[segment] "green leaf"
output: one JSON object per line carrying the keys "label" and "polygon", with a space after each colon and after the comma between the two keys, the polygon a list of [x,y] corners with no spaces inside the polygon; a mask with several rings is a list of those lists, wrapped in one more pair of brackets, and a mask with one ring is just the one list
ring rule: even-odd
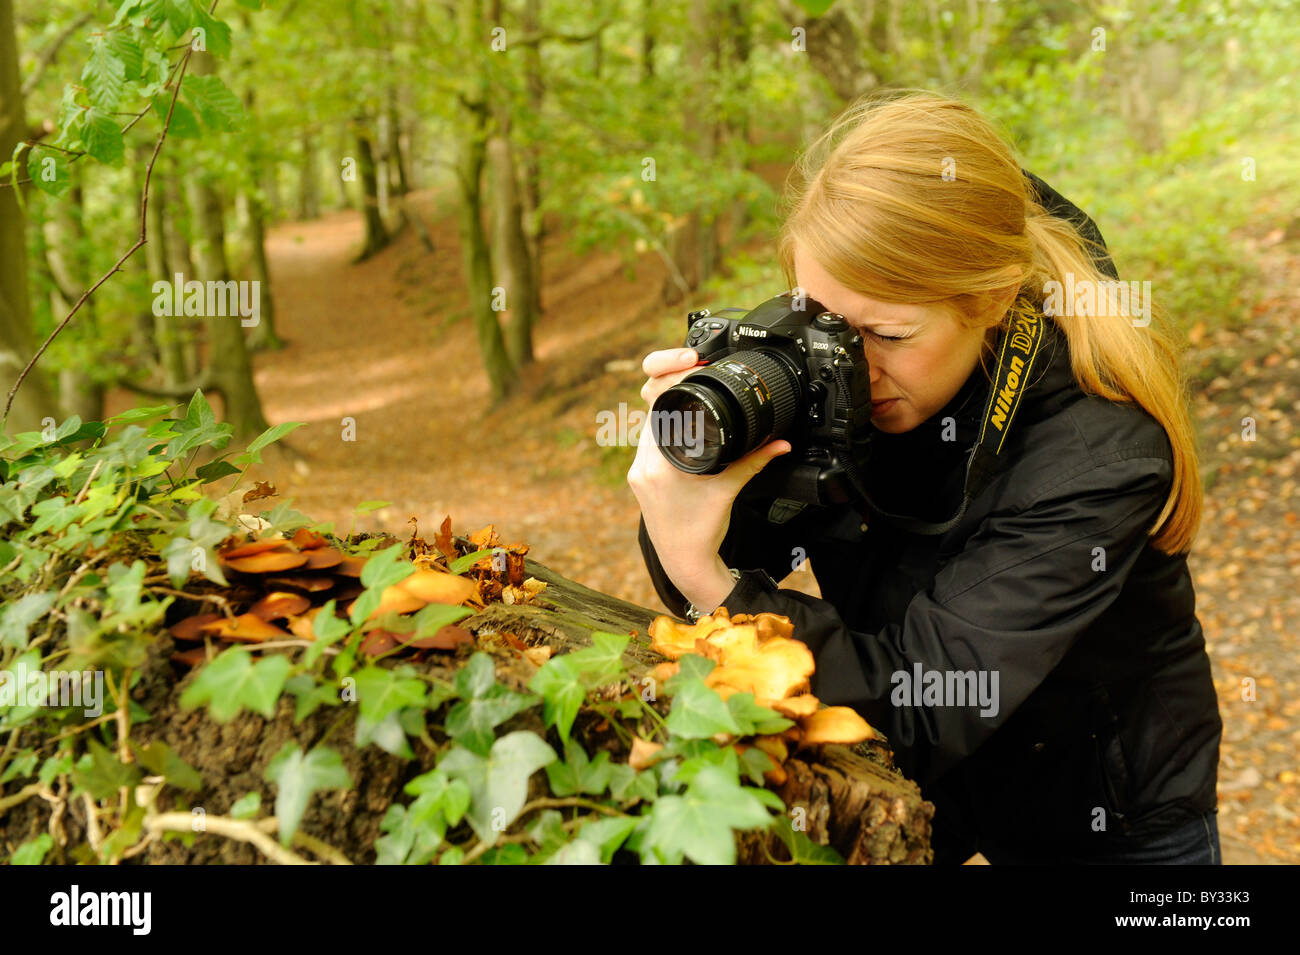
{"label": "green leaf", "polygon": [[34,185],[47,194],[57,198],[65,194],[71,185],[71,178],[67,155],[46,149],[37,144],[26,158],[27,175]]}
{"label": "green leaf", "polygon": [[546,770],[553,795],[562,797],[583,793],[594,795],[601,795],[608,786],[613,768],[607,751],[600,751],[594,760],[590,760],[581,746],[574,740],[566,744],[565,751],[566,757],[563,762],[557,761],[547,765]]}
{"label": "green leaf", "polygon": [[793,862],[804,865],[844,865],[846,860],[832,847],[815,844],[804,832],[795,830],[789,817],[779,816],[773,818],[771,828],[785,845],[791,856]]}
{"label": "green leaf", "polygon": [[123,134],[117,121],[107,113],[92,107],[86,112],[80,136],[87,153],[102,163],[112,166],[120,165],[123,159],[125,146]]}
{"label": "green leaf", "polygon": [[453,574],[461,574],[472,566],[476,562],[484,557],[489,556],[494,552],[489,548],[487,549],[480,549],[464,555],[453,561],[449,566],[449,571]]}
{"label": "green leaf", "polygon": [[142,775],[137,766],[123,764],[118,757],[95,739],[91,738],[87,740],[88,752],[79,759],[72,771],[71,778],[77,787],[88,792],[97,800],[116,798],[121,787],[135,785]]}
{"label": "green leaf", "polygon": [[10,859],[11,865],[40,865],[53,845],[53,838],[48,832],[24,843],[15,849]]}
{"label": "green leaf", "polygon": [[788,719],[771,709],[757,704],[753,692],[732,694],[725,702],[740,728],[741,735],[768,735],[778,733],[794,725],[794,721]]}
{"label": "green leaf", "polygon": [[212,717],[221,723],[229,722],[244,706],[269,719],[274,716],[277,701],[288,677],[291,665],[286,656],[268,654],[254,664],[248,651],[237,646],[221,652],[215,659],[203,666],[194,682],[183,692],[180,703],[183,709],[192,709],[207,702]]}
{"label": "green leaf", "polygon": [[445,722],[445,733],[467,749],[480,755],[488,755],[495,736],[494,728],[540,701],[535,697],[517,693],[501,685],[491,685],[483,694],[468,695],[462,691],[462,699],[449,710]]}
{"label": "green leaf", "polygon": [[699,770],[683,795],[662,795],[655,801],[641,848],[643,858],[651,852],[658,853],[659,861],[674,862],[684,856],[698,864],[729,865],[735,863],[735,843],[733,831],[770,826],[771,817],[764,805],[751,791],[740,786],[735,778],[718,766],[707,766]]}
{"label": "green leaf", "polygon": [[353,631],[349,622],[336,616],[335,611],[336,598],[330,598],[313,619],[313,643],[304,651],[303,662],[306,667],[311,668],[326,648]]}
{"label": "green leaf", "polygon": [[57,595],[52,592],[41,592],[26,595],[16,601],[8,603],[0,614],[0,648],[10,646],[21,649],[26,647],[29,637],[29,629],[32,623],[45,616],[53,605]]}
{"label": "green leaf", "polygon": [[615,852],[625,841],[641,820],[634,816],[605,816],[595,820],[584,823],[577,834],[579,840],[594,845],[599,851],[599,862],[609,865]]}
{"label": "green leaf", "polygon": [[294,723],[299,723],[323,704],[337,705],[341,702],[338,687],[327,683],[319,683],[311,673],[299,673],[286,680],[285,690],[295,696],[296,700]]}
{"label": "green leaf", "polygon": [[232,131],[241,124],[243,116],[243,108],[238,98],[219,77],[212,75],[201,76],[188,73],[182,80],[181,92],[185,99],[197,112],[205,125],[217,131]]}
{"label": "green leaf", "polygon": [[612,797],[620,803],[630,803],[640,800],[649,801],[655,799],[659,791],[658,782],[654,772],[650,771],[639,772],[626,764],[613,764],[610,768],[609,790]]}
{"label": "green leaf", "polygon": [[687,739],[705,739],[719,733],[741,734],[741,730],[725,701],[699,678],[693,678],[677,684],[671,710],[665,724],[671,733]]}
{"label": "green leaf", "polygon": [[287,434],[307,423],[306,422],[286,422],[270,427],[250,443],[245,450],[245,456],[250,456],[250,463],[260,463],[260,456],[256,456],[257,452],[274,442],[279,440]]}
{"label": "green leaf", "polygon": [[174,36],[178,37],[190,29],[195,20],[196,6],[192,0],[164,0],[165,6],[165,19]]}
{"label": "green leaf", "polygon": [[354,675],[360,711],[365,718],[374,722],[380,722],[390,714],[403,707],[423,705],[426,695],[426,684],[415,676],[414,667],[406,666],[393,670],[372,666],[367,666]]}
{"label": "green leaf", "polygon": [[218,459],[196,468],[195,474],[201,479],[202,483],[211,483],[229,475],[240,473],[239,469],[235,467],[228,461],[224,459]]}
{"label": "green leaf", "polygon": [[180,757],[163,741],[154,741],[145,748],[133,743],[132,748],[139,763],[147,768],[155,775],[161,775],[170,783],[184,789],[197,792],[203,785],[203,780],[199,773]]}
{"label": "green leaf", "polygon": [[442,758],[438,766],[450,777],[462,779],[469,788],[471,799],[466,819],[481,841],[494,845],[499,835],[518,815],[526,800],[529,779],[534,772],[556,759],[554,751],[537,734],[527,731],[515,731],[495,741],[486,759],[458,745]]}
{"label": "green leaf", "polygon": [[597,846],[590,842],[583,840],[576,840],[563,846],[549,857],[543,864],[548,865],[596,865],[601,864],[601,851]]}
{"label": "green leaf", "polygon": [[109,33],[107,37],[107,46],[118,59],[122,62],[126,79],[133,81],[142,79],[144,74],[144,65],[143,52],[140,46],[130,34],[123,30],[116,30]]}
{"label": "green leaf", "polygon": [[326,746],[317,746],[305,754],[297,743],[287,742],[265,770],[265,778],[278,786],[275,807],[281,843],[287,846],[298,828],[311,796],[317,791],[331,789],[347,789],[353,784],[338,752]]}
{"label": "green leaf", "polygon": [[88,97],[93,105],[110,112],[115,109],[122,95],[126,77],[126,66],[103,35],[94,38],[90,55],[81,73],[81,78],[87,90]]}
{"label": "green leaf", "polygon": [[151,97],[151,107],[160,120],[166,123],[169,109],[171,113],[171,118],[167,128],[169,135],[180,139],[201,137],[201,129],[195,113],[183,102],[177,99],[173,107],[171,92],[163,91]]}
{"label": "green leaf", "polygon": [[223,59],[229,57],[231,50],[231,30],[227,24],[211,16],[202,4],[194,6],[195,14],[191,47],[198,49],[205,49],[214,55]]}
{"label": "green leaf", "polygon": [[391,501],[372,500],[360,503],[353,511],[358,514],[366,513],[386,507],[391,506]]}
{"label": "green leaf", "polygon": [[411,759],[414,755],[406,739],[406,731],[402,723],[399,711],[388,714],[382,721],[369,721],[365,716],[358,714],[354,736],[354,746],[359,749],[373,743],[392,755],[405,759]]}
{"label": "green leaf", "polygon": [[545,726],[555,726],[562,739],[567,742],[574,721],[588,690],[617,680],[625,672],[621,658],[630,636],[598,632],[592,634],[593,646],[548,660],[530,682],[529,687],[543,698],[543,718]]}
{"label": "green leaf", "polygon": [[238,799],[230,808],[229,815],[236,819],[250,819],[257,815],[261,807],[261,794],[256,791],[251,791]]}

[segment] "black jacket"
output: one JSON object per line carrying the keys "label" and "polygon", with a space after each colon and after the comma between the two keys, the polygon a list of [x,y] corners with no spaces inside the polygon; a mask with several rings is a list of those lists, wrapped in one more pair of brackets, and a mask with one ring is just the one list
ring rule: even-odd
{"label": "black jacket", "polygon": [[[955,527],[940,537],[903,533],[880,517],[869,525],[853,507],[809,508],[785,524],[770,524],[759,504],[738,498],[720,555],[744,574],[723,603],[730,613],[768,611],[788,616],[817,659],[811,689],[824,703],[850,705],[890,739],[899,766],[936,806],[933,839],[936,863],[959,862],[980,850],[995,864],[1001,845],[1030,857],[1098,854],[1161,834],[1215,807],[1218,755],[1222,726],[1186,558],[1154,550],[1146,533],[1163,506],[1172,478],[1170,443],[1159,423],[1142,410],[1083,395],[1071,375],[1066,337],[1047,319],[1042,351],[1003,448],[996,476]],[[989,383],[979,366],[946,408],[909,433],[874,435],[868,483],[880,508],[936,521],[950,518],[960,500],[965,452],[975,443]],[[894,704],[895,672],[929,671],[998,673],[998,712],[976,706]],[[641,521],[640,546],[658,593],[673,613],[684,614],[685,600],[665,575]],[[1076,220],[1086,235],[1102,240],[1089,218],[1028,172],[1050,213]],[[807,554],[824,599],[775,586]],[[943,441],[943,421],[956,420],[956,440]],[[1103,250],[1098,264],[1115,275]]]}

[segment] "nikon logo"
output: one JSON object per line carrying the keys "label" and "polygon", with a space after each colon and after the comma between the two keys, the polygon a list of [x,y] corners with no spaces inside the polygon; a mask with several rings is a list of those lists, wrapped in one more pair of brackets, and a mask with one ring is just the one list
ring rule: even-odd
{"label": "nikon logo", "polygon": [[[1021,379],[1025,369],[1025,361],[1021,354],[1013,354],[1003,386],[996,396],[994,411],[990,420],[993,426],[1001,432],[1004,428],[1009,414],[1022,384]],[[1036,334],[1041,332],[1036,316],[1024,316],[1018,325],[1009,330],[1008,349],[1028,355],[1033,346]]]}
{"label": "nikon logo", "polygon": [[746,326],[739,326],[736,333],[743,336],[756,337],[766,337],[768,333],[763,329],[758,329]]}

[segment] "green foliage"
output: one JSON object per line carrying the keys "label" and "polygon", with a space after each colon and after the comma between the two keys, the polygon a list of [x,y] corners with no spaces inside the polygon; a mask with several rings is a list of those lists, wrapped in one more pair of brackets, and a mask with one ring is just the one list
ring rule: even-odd
{"label": "green foliage", "polygon": [[321,746],[315,747],[305,754],[297,744],[287,742],[266,768],[265,777],[276,785],[278,791],[275,806],[279,835],[282,843],[288,845],[297,829],[312,795],[320,790],[349,788],[353,782],[336,750]]}

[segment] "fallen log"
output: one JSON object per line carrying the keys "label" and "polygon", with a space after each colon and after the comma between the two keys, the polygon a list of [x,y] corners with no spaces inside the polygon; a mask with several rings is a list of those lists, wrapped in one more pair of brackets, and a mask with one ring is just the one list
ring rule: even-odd
{"label": "fallen log", "polygon": [[[850,864],[931,864],[930,829],[934,805],[923,799],[919,787],[896,770],[887,741],[873,740],[853,746],[822,745],[796,753],[784,764],[789,777],[777,791],[792,812],[792,820],[815,844],[834,847]],[[592,632],[633,633],[625,658],[631,671],[640,676],[665,659],[650,648],[650,622],[663,614],[593,590],[525,557],[524,573],[548,584],[536,601],[518,605],[495,603],[461,623],[478,637],[507,632],[531,645],[548,644],[558,654],[589,646]],[[756,864],[789,859],[777,836],[746,834],[740,838],[738,862]]]}

